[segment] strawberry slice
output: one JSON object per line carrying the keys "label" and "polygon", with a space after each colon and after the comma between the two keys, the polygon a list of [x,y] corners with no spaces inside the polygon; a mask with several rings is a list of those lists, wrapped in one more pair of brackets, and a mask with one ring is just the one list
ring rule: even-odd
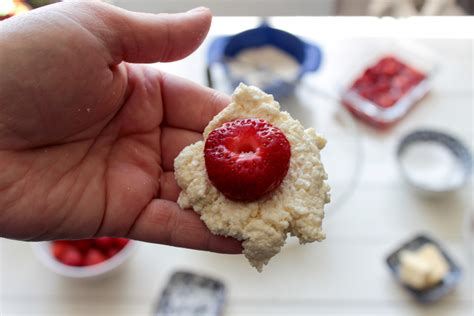
{"label": "strawberry slice", "polygon": [[229,199],[241,201],[253,201],[276,189],[282,182],[288,171],[291,152],[290,144],[281,130],[262,119],[248,118],[246,119],[238,119],[227,123],[211,132],[206,141],[204,150],[206,170],[210,181],[217,189]]}
{"label": "strawberry slice", "polygon": [[92,248],[86,254],[84,260],[84,265],[87,266],[98,264],[103,262],[107,260],[107,258],[100,250]]}

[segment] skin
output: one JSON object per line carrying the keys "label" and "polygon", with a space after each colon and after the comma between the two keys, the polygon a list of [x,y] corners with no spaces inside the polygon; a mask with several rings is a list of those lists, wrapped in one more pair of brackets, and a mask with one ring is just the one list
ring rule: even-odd
{"label": "skin", "polygon": [[211,12],[204,8],[176,15],[132,13],[100,2],[73,2],[52,5],[0,22],[0,44],[0,77],[0,236],[8,238],[29,241],[117,236],[150,242],[225,253],[241,253],[240,241],[212,235],[194,212],[180,209],[176,202],[179,192],[174,176],[173,161],[182,148],[202,138],[201,134],[210,119],[229,103],[228,96],[138,63],[164,62],[182,59],[194,51],[205,38],[211,23]]}

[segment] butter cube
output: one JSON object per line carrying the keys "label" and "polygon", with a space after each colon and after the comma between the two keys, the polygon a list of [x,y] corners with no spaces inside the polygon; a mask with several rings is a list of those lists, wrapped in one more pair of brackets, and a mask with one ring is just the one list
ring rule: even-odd
{"label": "butter cube", "polygon": [[402,251],[400,254],[400,277],[402,282],[416,289],[422,290],[430,287],[442,280],[449,270],[448,264],[443,256],[437,248],[433,245],[428,244],[415,251]]}
{"label": "butter cube", "polygon": [[449,270],[449,266],[444,257],[434,245],[428,244],[418,250],[418,253],[421,259],[425,261],[430,263],[431,271],[428,277],[428,282],[431,286],[442,280]]}

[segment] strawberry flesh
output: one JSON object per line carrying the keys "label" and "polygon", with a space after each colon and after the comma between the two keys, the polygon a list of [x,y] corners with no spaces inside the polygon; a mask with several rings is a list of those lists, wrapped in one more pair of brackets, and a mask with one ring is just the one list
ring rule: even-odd
{"label": "strawberry flesh", "polygon": [[281,184],[288,171],[291,154],[291,146],[282,131],[262,119],[248,118],[246,119],[238,119],[227,123],[211,132],[206,141],[204,150],[206,170],[210,181],[221,193],[231,200],[244,201],[255,201],[274,190]]}

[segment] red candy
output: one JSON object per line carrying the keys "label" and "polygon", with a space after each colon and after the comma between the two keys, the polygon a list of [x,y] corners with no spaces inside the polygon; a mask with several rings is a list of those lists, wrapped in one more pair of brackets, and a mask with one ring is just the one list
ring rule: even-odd
{"label": "red candy", "polygon": [[277,188],[282,182],[288,171],[291,152],[290,145],[282,131],[261,119],[246,118],[228,122],[211,132],[206,140],[204,152],[206,169],[210,181],[217,189],[229,199],[243,201],[254,201]]}
{"label": "red candy", "polygon": [[114,256],[128,244],[129,240],[124,238],[100,237],[102,238],[78,240],[61,240],[52,242],[52,255],[60,262],[69,266],[89,266],[99,264]]}

